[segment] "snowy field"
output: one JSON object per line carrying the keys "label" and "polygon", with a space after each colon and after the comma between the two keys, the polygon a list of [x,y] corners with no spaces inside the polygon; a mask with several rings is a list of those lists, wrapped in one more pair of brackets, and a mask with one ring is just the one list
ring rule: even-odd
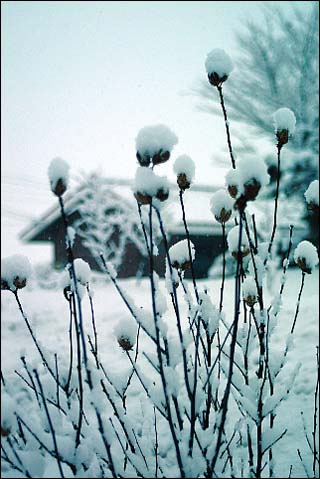
{"label": "snowy field", "polygon": [[[289,361],[292,368],[299,361],[302,365],[288,400],[284,401],[278,410],[277,419],[288,430],[286,436],[275,448],[277,477],[288,477],[291,463],[293,467],[291,477],[307,477],[296,452],[298,447],[303,457],[312,461],[304,437],[300,411],[304,411],[308,428],[311,434],[312,425],[316,376],[316,346],[318,342],[318,270],[311,275],[307,275],[295,332],[294,349],[290,352]],[[20,292],[21,302],[39,340],[46,351],[57,352],[60,359],[68,353],[68,303],[59,289],[42,289],[32,283]],[[128,360],[115,339],[113,330],[120,318],[131,317],[112,283],[100,278],[91,285],[94,292],[94,304],[99,346],[102,362],[109,374],[116,377],[128,371]],[[35,366],[39,365],[39,356],[33,344],[12,293],[4,291],[2,295],[1,311],[2,315],[2,342],[1,355],[4,378],[11,381],[15,369],[22,371],[20,356],[24,355]],[[284,294],[284,302],[273,337],[273,351],[282,351],[293,320],[300,283],[301,271],[296,269],[289,269]],[[150,298],[149,279],[118,280],[122,288],[127,291],[137,304],[151,309]],[[233,309],[234,285],[233,278],[226,280],[225,295],[225,307],[226,319],[230,324]],[[218,303],[220,284],[219,280],[198,280],[199,288],[207,287],[215,304]],[[86,332],[91,334],[90,310],[88,300],[84,297],[83,302]],[[274,294],[278,291],[280,272],[277,277],[272,278],[273,291],[266,291],[267,300],[272,300]],[[170,306],[165,319],[173,335],[176,330]],[[140,354],[150,349],[149,340],[142,334],[140,345]],[[130,387],[132,396],[136,397],[140,390],[137,382],[133,381]],[[3,470],[3,477],[23,477],[11,472]],[[17,386],[24,388],[22,381],[17,377]],[[42,477],[54,477],[49,471],[47,475]],[[180,295],[180,305],[184,304]]]}

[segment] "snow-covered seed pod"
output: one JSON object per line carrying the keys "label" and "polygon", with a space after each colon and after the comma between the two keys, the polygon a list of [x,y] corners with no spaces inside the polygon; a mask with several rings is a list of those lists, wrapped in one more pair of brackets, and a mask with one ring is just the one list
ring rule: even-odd
{"label": "snow-covered seed pod", "polygon": [[131,343],[130,338],[123,335],[117,339],[118,341],[119,346],[125,351],[129,351],[134,349],[133,348],[134,344]]}
{"label": "snow-covered seed pod", "polygon": [[20,255],[17,254],[3,259],[1,262],[1,289],[14,291],[25,287],[29,278],[31,274],[31,266],[29,260],[26,256]]}
{"label": "snow-covered seed pod", "polygon": [[152,204],[152,199],[155,198],[162,202],[168,199],[169,195],[169,186],[167,178],[160,176],[156,175],[152,169],[144,167],[138,167],[135,177],[134,185],[133,189],[134,195],[138,203],[142,205]]}
{"label": "snow-covered seed pod", "polygon": [[235,204],[235,208],[241,211],[245,208],[248,201],[254,201],[260,192],[260,189],[268,184],[270,179],[265,162],[259,158],[253,157],[249,157],[239,160],[237,170],[238,192],[237,200]]}
{"label": "snow-covered seed pod", "polygon": [[125,319],[120,320],[114,329],[114,334],[120,347],[125,351],[129,351],[133,349],[136,339],[136,327],[134,323],[129,319],[125,318]]}
{"label": "snow-covered seed pod", "polygon": [[143,127],[139,132],[136,138],[136,156],[141,167],[147,167],[151,164],[156,165],[163,163],[169,160],[171,152],[174,146],[178,141],[178,139],[174,133],[165,125],[160,124],[158,125]]}
{"label": "snow-covered seed pod", "polygon": [[244,195],[248,201],[254,201],[258,195],[259,192],[261,187],[261,183],[255,178],[253,178],[245,183],[244,184]]}
{"label": "snow-covered seed pod", "polygon": [[228,191],[230,196],[235,199],[237,197],[239,189],[239,185],[238,170],[234,169],[231,169],[226,175],[225,179],[227,188]]}
{"label": "snow-covered seed pod", "polygon": [[224,189],[220,189],[212,196],[211,201],[211,211],[218,222],[222,224],[226,223],[230,218],[232,214],[233,206],[234,202],[227,193]]}
{"label": "snow-covered seed pod", "polygon": [[135,192],[134,195],[136,199],[139,204],[144,205],[151,204],[152,202],[152,198],[150,195],[144,194],[140,192]]}
{"label": "snow-covered seed pod", "polygon": [[243,298],[245,302],[249,307],[253,307],[254,305],[257,301],[257,291],[255,282],[253,278],[251,277],[247,277],[244,281],[242,287]]}
{"label": "snow-covered seed pod", "polygon": [[309,210],[319,214],[319,181],[317,180],[313,180],[315,181],[312,181],[307,189],[304,194],[307,204]]}
{"label": "snow-covered seed pod", "polygon": [[208,53],[206,60],[205,65],[209,80],[210,84],[216,87],[221,86],[221,84],[227,80],[229,76],[233,69],[233,63],[231,59],[223,49],[215,49]]}
{"label": "snow-covered seed pod", "polygon": [[48,169],[48,173],[50,184],[51,190],[56,196],[60,197],[64,194],[68,187],[69,179],[69,167],[68,163],[64,160],[60,158],[54,158],[51,162]]}
{"label": "snow-covered seed pod", "polygon": [[184,271],[191,268],[191,261],[194,261],[195,257],[195,248],[192,242],[190,241],[191,259],[189,253],[188,240],[186,239],[176,243],[169,248],[169,254],[172,266],[176,269]]}
{"label": "snow-covered seed pod", "polygon": [[195,172],[195,165],[193,161],[189,156],[185,155],[181,155],[174,161],[173,169],[177,176],[177,183],[180,189],[184,191],[187,189],[189,189],[193,180]]}
{"label": "snow-covered seed pod", "polygon": [[319,261],[318,257],[318,253],[316,247],[310,242],[305,240],[300,242],[295,250],[294,255],[294,259],[299,268],[304,272],[310,275],[314,269],[318,264]]}
{"label": "snow-covered seed pod", "polygon": [[234,226],[229,232],[227,236],[227,241],[229,250],[232,256],[237,260],[246,256],[250,253],[250,250],[248,241],[245,235],[243,233],[240,248],[240,255],[239,252],[238,248],[239,236],[239,226]]}
{"label": "snow-covered seed pod", "polygon": [[273,115],[276,136],[277,138],[279,147],[281,147],[285,144],[288,143],[289,137],[293,134],[295,130],[296,120],[295,114],[288,108],[279,108]]}

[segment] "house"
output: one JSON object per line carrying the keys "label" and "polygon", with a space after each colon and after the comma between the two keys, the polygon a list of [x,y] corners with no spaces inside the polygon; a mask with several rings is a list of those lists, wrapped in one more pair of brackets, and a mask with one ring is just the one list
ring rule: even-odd
{"label": "house", "polygon": [[[148,259],[141,226],[141,220],[138,214],[137,204],[132,191],[132,181],[123,179],[102,178],[92,174],[80,187],[66,193],[63,198],[69,224],[76,232],[73,245],[74,256],[82,258],[89,263],[91,268],[98,271],[102,270],[99,254],[103,251],[105,258],[115,265],[119,277],[144,276],[148,274]],[[183,194],[187,221],[191,240],[195,246],[196,254],[194,269],[196,278],[207,278],[209,269],[214,261],[223,251],[222,231],[221,226],[214,218],[210,210],[210,200],[214,192],[219,188],[205,185],[194,185]],[[52,242],[54,246],[53,266],[57,269],[62,269],[66,263],[66,253],[65,232],[58,202],[54,206],[44,213],[41,218],[33,222],[21,232],[20,237],[24,242]],[[178,188],[176,184],[171,184],[169,198],[165,203],[162,213],[168,238],[169,246],[187,237],[183,222]],[[158,238],[158,254],[155,258],[155,269],[162,277],[165,272],[165,251],[163,241],[159,233]],[[142,207],[146,216],[143,220],[147,228],[147,205]],[[231,219],[226,226],[226,233],[235,224]],[[286,225],[280,225],[280,228],[288,229],[288,220]],[[191,275],[188,270],[185,276]]]}

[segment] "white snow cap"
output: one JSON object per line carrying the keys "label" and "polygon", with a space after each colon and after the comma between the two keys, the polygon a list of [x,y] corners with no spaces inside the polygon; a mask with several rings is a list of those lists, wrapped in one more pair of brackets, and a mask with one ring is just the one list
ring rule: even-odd
{"label": "white snow cap", "polygon": [[295,130],[296,120],[295,113],[294,115],[293,111],[288,108],[279,108],[273,115],[275,129],[276,133],[277,131],[288,130],[289,134],[293,134]]}
{"label": "white snow cap", "polygon": [[[182,266],[185,263],[190,261],[189,251],[188,246],[188,240],[186,239],[178,242],[173,245],[169,248],[169,253],[170,259],[172,264],[177,263]],[[195,249],[194,245],[190,240],[191,253],[192,261],[194,261],[195,257]]]}
{"label": "white snow cap", "polygon": [[318,206],[319,206],[319,181],[317,180],[313,180],[315,181],[312,181],[307,189],[304,194],[307,203],[312,203]]}
{"label": "white snow cap", "polygon": [[[236,252],[238,252],[239,232],[239,226],[237,225],[230,230],[227,236],[227,241],[229,250],[231,253]],[[241,252],[243,252],[249,249],[249,244],[244,230],[242,231],[241,244]]]}
{"label": "white snow cap", "polygon": [[[310,242],[305,240],[300,242],[295,250],[294,255],[294,259],[296,263],[300,266],[302,270],[306,272],[311,273],[318,264],[319,260],[318,257],[318,253],[316,247]],[[303,267],[301,267],[301,260],[302,264]]]}
{"label": "white snow cap", "polygon": [[225,177],[226,185],[234,186],[238,186],[239,184],[239,173],[238,169],[233,169],[232,167],[227,173]]}
{"label": "white snow cap", "polygon": [[262,187],[267,185],[269,183],[270,179],[265,162],[259,158],[247,157],[240,160],[237,165],[238,175],[238,183],[242,186],[254,178],[260,183]]}
{"label": "white snow cap", "polygon": [[255,281],[253,277],[247,276],[249,277],[246,277],[242,285],[242,289],[243,295],[244,298],[251,297],[256,297],[257,295],[257,290]]}
{"label": "white snow cap", "polygon": [[143,155],[147,155],[151,157],[160,151],[167,151],[171,152],[172,148],[177,144],[178,140],[177,136],[166,126],[162,124],[151,126],[143,127],[139,132],[136,138],[136,149],[139,153]]}
{"label": "white snow cap", "polygon": [[48,170],[48,173],[51,189],[54,193],[59,180],[62,180],[63,184],[67,187],[68,187],[69,179],[69,165],[66,161],[58,157],[53,159],[50,163]]}
{"label": "white snow cap", "polygon": [[122,348],[128,350],[132,348],[135,343],[136,339],[137,329],[136,325],[131,318],[124,318],[119,321],[115,327],[113,332],[117,340]]}
{"label": "white snow cap", "polygon": [[87,262],[80,258],[76,258],[74,261],[74,266],[76,278],[78,282],[85,286],[86,286],[89,281],[90,281],[91,271],[89,264]]}
{"label": "white snow cap", "polygon": [[1,283],[4,282],[8,285],[9,289],[14,290],[18,287],[23,287],[29,278],[31,274],[31,266],[29,260],[26,256],[17,254],[12,256],[5,258],[1,260]]}
{"label": "white snow cap", "polygon": [[141,167],[140,165],[137,169],[134,181],[134,185],[133,188],[134,192],[139,192],[151,196],[156,196],[157,192],[162,189],[166,191],[169,190],[169,182],[165,176],[160,176],[155,174],[153,170],[147,167]]}
{"label": "white snow cap", "polygon": [[225,75],[229,76],[232,71],[234,67],[233,63],[231,59],[227,53],[222,49],[214,49],[208,53],[205,63],[206,70],[209,75],[213,73],[217,73],[219,77],[223,77]]}
{"label": "white snow cap", "polygon": [[227,192],[223,189],[219,189],[218,191],[214,193],[210,201],[210,209],[214,216],[219,216],[221,212],[222,208],[223,209],[227,212],[228,211],[232,211],[234,202],[233,200]]}
{"label": "white snow cap", "polygon": [[180,156],[176,158],[175,163],[174,161],[173,169],[176,174],[177,175],[181,174],[185,174],[188,181],[192,182],[193,179],[195,174],[195,164],[193,160],[187,155],[180,155]]}

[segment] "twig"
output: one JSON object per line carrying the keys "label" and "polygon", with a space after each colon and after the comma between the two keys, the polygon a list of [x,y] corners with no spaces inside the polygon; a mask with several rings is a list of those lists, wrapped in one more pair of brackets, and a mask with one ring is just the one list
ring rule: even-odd
{"label": "twig", "polygon": [[299,291],[297,304],[295,314],[294,320],[292,325],[290,333],[293,334],[295,326],[299,311],[300,306],[300,302],[303,289],[304,285],[305,277],[306,273],[302,271],[301,282],[300,289]]}
{"label": "twig", "polygon": [[46,401],[41,381],[40,380],[38,373],[36,369],[33,369],[33,372],[37,381],[39,389],[41,393],[41,396],[46,414],[53,441],[54,449],[56,454],[56,458],[61,478],[65,478],[62,467],[59,453],[58,448],[55,431],[54,428],[50,415]]}
{"label": "twig", "polygon": [[190,261],[191,274],[196,298],[196,299],[199,304],[199,296],[196,283],[193,265],[193,260],[191,248],[191,244],[190,235],[186,219],[185,209],[183,199],[183,195],[184,191],[180,188],[179,194],[180,202],[182,210],[184,229],[185,228],[187,240],[189,257]]}
{"label": "twig", "polygon": [[278,201],[279,197],[280,175],[280,161],[281,157],[280,153],[282,145],[278,143],[277,146],[277,176],[276,189],[274,206],[273,225],[270,241],[268,247],[268,254],[265,259],[264,263],[265,266],[268,260],[268,256],[270,256],[273,243],[276,231],[277,225],[277,217]]}
{"label": "twig", "polygon": [[223,113],[225,126],[229,151],[232,167],[234,169],[236,168],[235,161],[232,148],[230,132],[229,128],[229,124],[227,116],[227,112],[225,106],[223,93],[222,88],[221,84],[220,86],[216,86],[219,93],[220,101]]}

